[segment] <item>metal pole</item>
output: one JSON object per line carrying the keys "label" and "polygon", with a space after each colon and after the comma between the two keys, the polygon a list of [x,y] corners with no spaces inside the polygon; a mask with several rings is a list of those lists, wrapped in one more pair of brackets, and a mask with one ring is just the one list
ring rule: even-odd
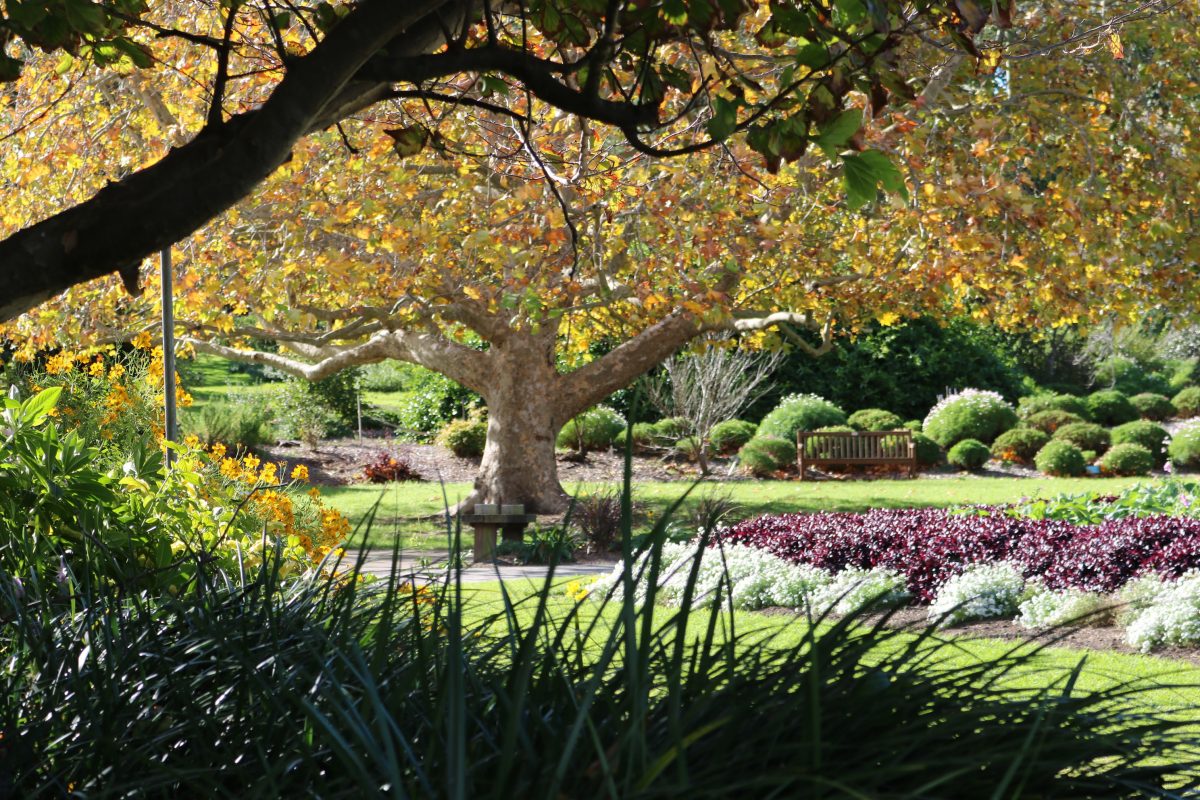
{"label": "metal pole", "polygon": [[[163,378],[165,409],[164,438],[169,442],[175,442],[177,434],[177,419],[175,373],[174,317],[173,308],[173,285],[170,246],[161,251],[162,318]],[[168,448],[166,452],[166,463],[169,468],[173,459],[173,452]]]}

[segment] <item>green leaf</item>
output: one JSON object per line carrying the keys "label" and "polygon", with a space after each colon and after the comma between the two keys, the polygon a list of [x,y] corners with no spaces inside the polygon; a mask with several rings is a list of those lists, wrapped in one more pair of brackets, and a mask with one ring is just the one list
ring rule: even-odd
{"label": "green leaf", "polygon": [[876,177],[870,165],[862,160],[860,153],[842,157],[844,170],[843,174],[847,195],[847,203],[851,209],[858,209],[876,200],[878,196]]}
{"label": "green leaf", "polygon": [[862,113],[861,109],[854,108],[843,111],[836,116],[819,126],[819,135],[816,140],[818,144],[824,148],[839,148],[845,145],[862,126]]}
{"label": "green leaf", "polygon": [[712,104],[713,114],[707,125],[708,134],[716,141],[724,140],[733,133],[737,125],[737,115],[738,101],[717,97]]}
{"label": "green leaf", "polygon": [[32,397],[23,404],[23,414],[31,425],[38,425],[56,405],[62,391],[62,387],[56,386],[45,389]]}
{"label": "green leaf", "polygon": [[401,157],[407,157],[415,155],[423,149],[428,139],[428,131],[420,125],[402,128],[388,129],[384,131],[393,141],[393,150]]}
{"label": "green leaf", "polygon": [[908,198],[907,188],[902,174],[897,166],[882,152],[875,150],[869,150],[858,154],[860,159],[869,165],[874,175],[885,191],[901,195],[904,199]]}

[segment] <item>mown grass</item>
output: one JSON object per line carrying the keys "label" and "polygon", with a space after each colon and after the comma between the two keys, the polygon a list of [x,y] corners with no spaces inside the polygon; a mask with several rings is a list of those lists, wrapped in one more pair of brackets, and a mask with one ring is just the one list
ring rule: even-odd
{"label": "mown grass", "polygon": [[[946,636],[955,647],[939,650],[940,663],[947,668],[961,668],[1001,659],[1018,647],[1041,649],[1009,677],[1011,688],[1041,689],[1080,667],[1076,689],[1082,692],[1102,691],[1133,681],[1155,686],[1139,696],[1139,703],[1149,710],[1184,713],[1196,722],[1200,733],[1200,664],[1149,655],[1060,647],[1044,642],[1024,645],[1011,640]],[[804,616],[737,611],[731,616],[720,612],[717,629],[722,640],[732,630],[738,633],[737,648],[748,648],[760,640],[781,651],[800,645],[810,626]],[[501,583],[497,582],[463,584],[464,621],[469,624],[489,618],[504,609]],[[600,613],[600,604],[589,599],[580,604],[569,596],[567,586],[578,579],[556,578],[551,593],[551,617],[562,619],[577,607],[581,625],[585,626]],[[506,580],[503,585],[523,622],[533,619],[534,599],[543,586],[543,581],[528,579]],[[699,609],[689,621],[688,636],[701,637],[711,622],[712,612]],[[609,604],[604,611],[601,630],[616,622],[617,604]],[[916,638],[915,634],[888,641],[893,650]],[[656,621],[665,622],[673,612],[665,607],[656,611]],[[880,657],[892,651],[883,649]]]}
{"label": "mown grass", "polygon": [[[860,512],[875,508],[945,507],[969,504],[999,504],[1016,502],[1024,498],[1090,491],[1116,492],[1140,479],[1132,478],[1001,478],[969,476],[942,479],[833,481],[739,481],[701,485],[683,503],[677,518],[685,518],[712,494],[725,496],[739,508],[737,516],[744,518],[765,514],[835,511]],[[390,547],[396,536],[403,536],[405,546],[417,549],[444,549],[444,523],[437,517],[447,502],[452,506],[470,493],[470,484],[401,483],[383,486],[368,484],[322,488],[323,495],[358,526],[378,504],[366,547]],[[634,495],[650,519],[661,515],[688,487],[686,482],[643,482],[634,486]],[[567,485],[567,490],[577,495],[618,489],[616,482]]]}

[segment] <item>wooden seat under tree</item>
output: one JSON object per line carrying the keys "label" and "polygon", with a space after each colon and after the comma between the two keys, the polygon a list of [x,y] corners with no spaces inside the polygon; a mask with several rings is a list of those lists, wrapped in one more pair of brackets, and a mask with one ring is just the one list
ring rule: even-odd
{"label": "wooden seat under tree", "polygon": [[797,453],[800,480],[804,480],[807,467],[838,465],[855,466],[889,466],[906,467],[910,476],[915,473],[917,464],[914,441],[910,430],[854,432],[832,431],[798,432]]}

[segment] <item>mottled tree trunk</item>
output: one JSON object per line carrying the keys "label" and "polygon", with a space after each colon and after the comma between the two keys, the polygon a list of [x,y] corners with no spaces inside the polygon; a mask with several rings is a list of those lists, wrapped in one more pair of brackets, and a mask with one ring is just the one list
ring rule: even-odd
{"label": "mottled tree trunk", "polygon": [[554,442],[565,420],[560,413],[561,376],[554,367],[554,337],[550,333],[530,334],[521,332],[492,345],[488,353],[492,373],[484,394],[488,408],[487,440],[474,490],[467,502],[523,503],[528,513],[559,513],[566,509],[569,498],[559,482]]}

